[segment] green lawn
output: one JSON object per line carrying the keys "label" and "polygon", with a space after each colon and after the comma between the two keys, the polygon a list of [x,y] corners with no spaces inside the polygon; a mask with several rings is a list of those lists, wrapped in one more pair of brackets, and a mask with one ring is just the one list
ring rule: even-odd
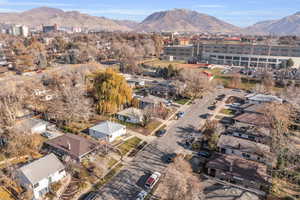
{"label": "green lawn", "polygon": [[[260,83],[260,81],[253,79],[241,78],[241,83],[239,87],[239,89],[250,90],[256,87],[257,86],[255,85]],[[223,83],[224,87],[230,87],[230,81],[231,81],[233,77],[231,76],[225,76],[219,75],[215,75],[214,79],[219,80]]]}
{"label": "green lawn", "polygon": [[220,120],[224,118],[224,116],[218,115],[214,117],[216,118],[214,119],[216,119]]}
{"label": "green lawn", "polygon": [[136,147],[137,147],[138,144],[142,141],[141,139],[137,137],[133,137],[133,138],[127,140],[122,144],[118,146],[118,150],[119,149],[122,156],[126,155],[129,151]]}
{"label": "green lawn", "polygon": [[111,169],[118,161],[116,159],[112,158],[110,158],[108,162],[108,168]]}
{"label": "green lawn", "polygon": [[224,109],[219,112],[226,115],[233,115],[237,112],[234,110],[228,109]]}
{"label": "green lawn", "polygon": [[176,67],[180,65],[180,64],[184,64],[187,62],[183,61],[175,61],[159,60],[160,59],[156,60],[143,63],[146,65],[148,65],[154,67],[167,67],[171,64]]}
{"label": "green lawn", "polygon": [[147,126],[146,124],[145,130],[144,128],[143,134],[149,135],[150,134],[158,127],[162,124],[161,122],[156,120],[152,120]]}
{"label": "green lawn", "polygon": [[182,105],[186,104],[190,99],[184,98],[176,100],[174,102]]}

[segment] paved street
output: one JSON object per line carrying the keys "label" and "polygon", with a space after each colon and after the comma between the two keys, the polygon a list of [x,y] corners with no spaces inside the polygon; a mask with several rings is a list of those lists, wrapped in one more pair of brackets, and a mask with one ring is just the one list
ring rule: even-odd
{"label": "paved street", "polygon": [[[187,153],[190,151],[185,149],[181,146],[181,141],[185,138],[199,134],[197,129],[206,121],[200,118],[200,115],[205,114],[209,112],[207,108],[214,100],[217,94],[206,95],[202,100],[197,100],[185,110],[185,114],[184,117],[171,123],[165,136],[157,139],[152,142],[142,151],[137,155],[135,159],[126,164],[123,170],[106,185],[100,190],[100,196],[99,200],[130,200],[134,199],[138,192],[141,191],[146,179],[152,171],[157,171],[163,173],[166,167],[166,166],[161,159],[164,154],[176,152],[177,153]],[[224,93],[226,94],[233,93],[229,90],[221,90],[218,94]]]}

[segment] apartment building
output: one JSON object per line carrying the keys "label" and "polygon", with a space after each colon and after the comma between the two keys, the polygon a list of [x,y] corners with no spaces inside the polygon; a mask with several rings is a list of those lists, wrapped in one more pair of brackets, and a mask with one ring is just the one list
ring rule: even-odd
{"label": "apartment building", "polygon": [[186,61],[194,58],[195,56],[195,47],[192,45],[174,45],[172,46],[166,46],[164,49],[164,54],[163,59],[171,61],[176,60],[186,60]]}
{"label": "apartment building", "polygon": [[12,24],[14,25],[6,25],[2,27],[2,31],[0,32],[8,34],[15,36],[19,36],[28,37],[29,33],[29,27],[24,25],[16,25]]}
{"label": "apartment building", "polygon": [[236,43],[216,42],[209,42],[205,43],[197,43],[193,45],[187,46],[168,46],[164,48],[164,59],[168,59],[173,57],[174,60],[183,60],[196,59],[202,62],[206,62],[211,64],[215,64],[235,66],[256,67],[277,67],[285,63],[290,58],[294,61],[295,67],[300,67],[300,46],[271,45],[263,44]]}

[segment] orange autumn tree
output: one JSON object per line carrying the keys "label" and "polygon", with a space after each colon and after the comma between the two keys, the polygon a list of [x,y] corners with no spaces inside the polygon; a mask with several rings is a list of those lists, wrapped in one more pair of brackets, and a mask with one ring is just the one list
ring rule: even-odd
{"label": "orange autumn tree", "polygon": [[117,112],[123,105],[131,102],[132,96],[132,90],[127,83],[124,77],[122,76],[114,70],[112,69],[108,69],[103,72],[99,72],[95,75],[93,85],[94,91],[94,95],[97,101],[97,109],[99,113],[106,114],[111,114]]}

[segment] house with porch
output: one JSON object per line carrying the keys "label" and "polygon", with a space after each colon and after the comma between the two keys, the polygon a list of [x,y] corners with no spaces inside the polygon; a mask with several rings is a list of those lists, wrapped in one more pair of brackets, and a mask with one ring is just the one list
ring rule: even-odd
{"label": "house with porch", "polygon": [[95,152],[99,149],[100,144],[97,142],[78,135],[70,134],[65,134],[44,142],[43,149],[53,153],[63,159],[71,159],[75,161],[79,162],[85,157]]}
{"label": "house with porch", "polygon": [[89,135],[96,139],[100,140],[104,140],[108,142],[112,142],[117,138],[126,134],[126,126],[122,125],[121,124],[109,121],[104,121],[106,122],[102,122],[90,128],[89,129]]}
{"label": "house with porch", "polygon": [[19,181],[21,186],[22,186],[28,190],[32,190],[34,199],[38,200],[43,198],[50,190],[51,184],[55,183],[63,179],[66,175],[65,167],[57,157],[53,154],[49,154],[45,156],[28,164],[24,166],[19,169],[17,177]]}
{"label": "house with porch", "polygon": [[225,181],[231,182],[231,183],[240,185],[247,188],[252,188],[258,190],[267,191],[270,185],[271,181],[271,177],[267,173],[267,166],[263,164],[238,157],[240,156],[223,154],[215,153],[212,157],[207,163],[205,167],[208,175],[219,179]]}
{"label": "house with porch", "polygon": [[130,123],[135,124],[139,124],[143,122],[144,115],[142,110],[132,107],[131,107],[117,113],[116,115],[119,120]]}

